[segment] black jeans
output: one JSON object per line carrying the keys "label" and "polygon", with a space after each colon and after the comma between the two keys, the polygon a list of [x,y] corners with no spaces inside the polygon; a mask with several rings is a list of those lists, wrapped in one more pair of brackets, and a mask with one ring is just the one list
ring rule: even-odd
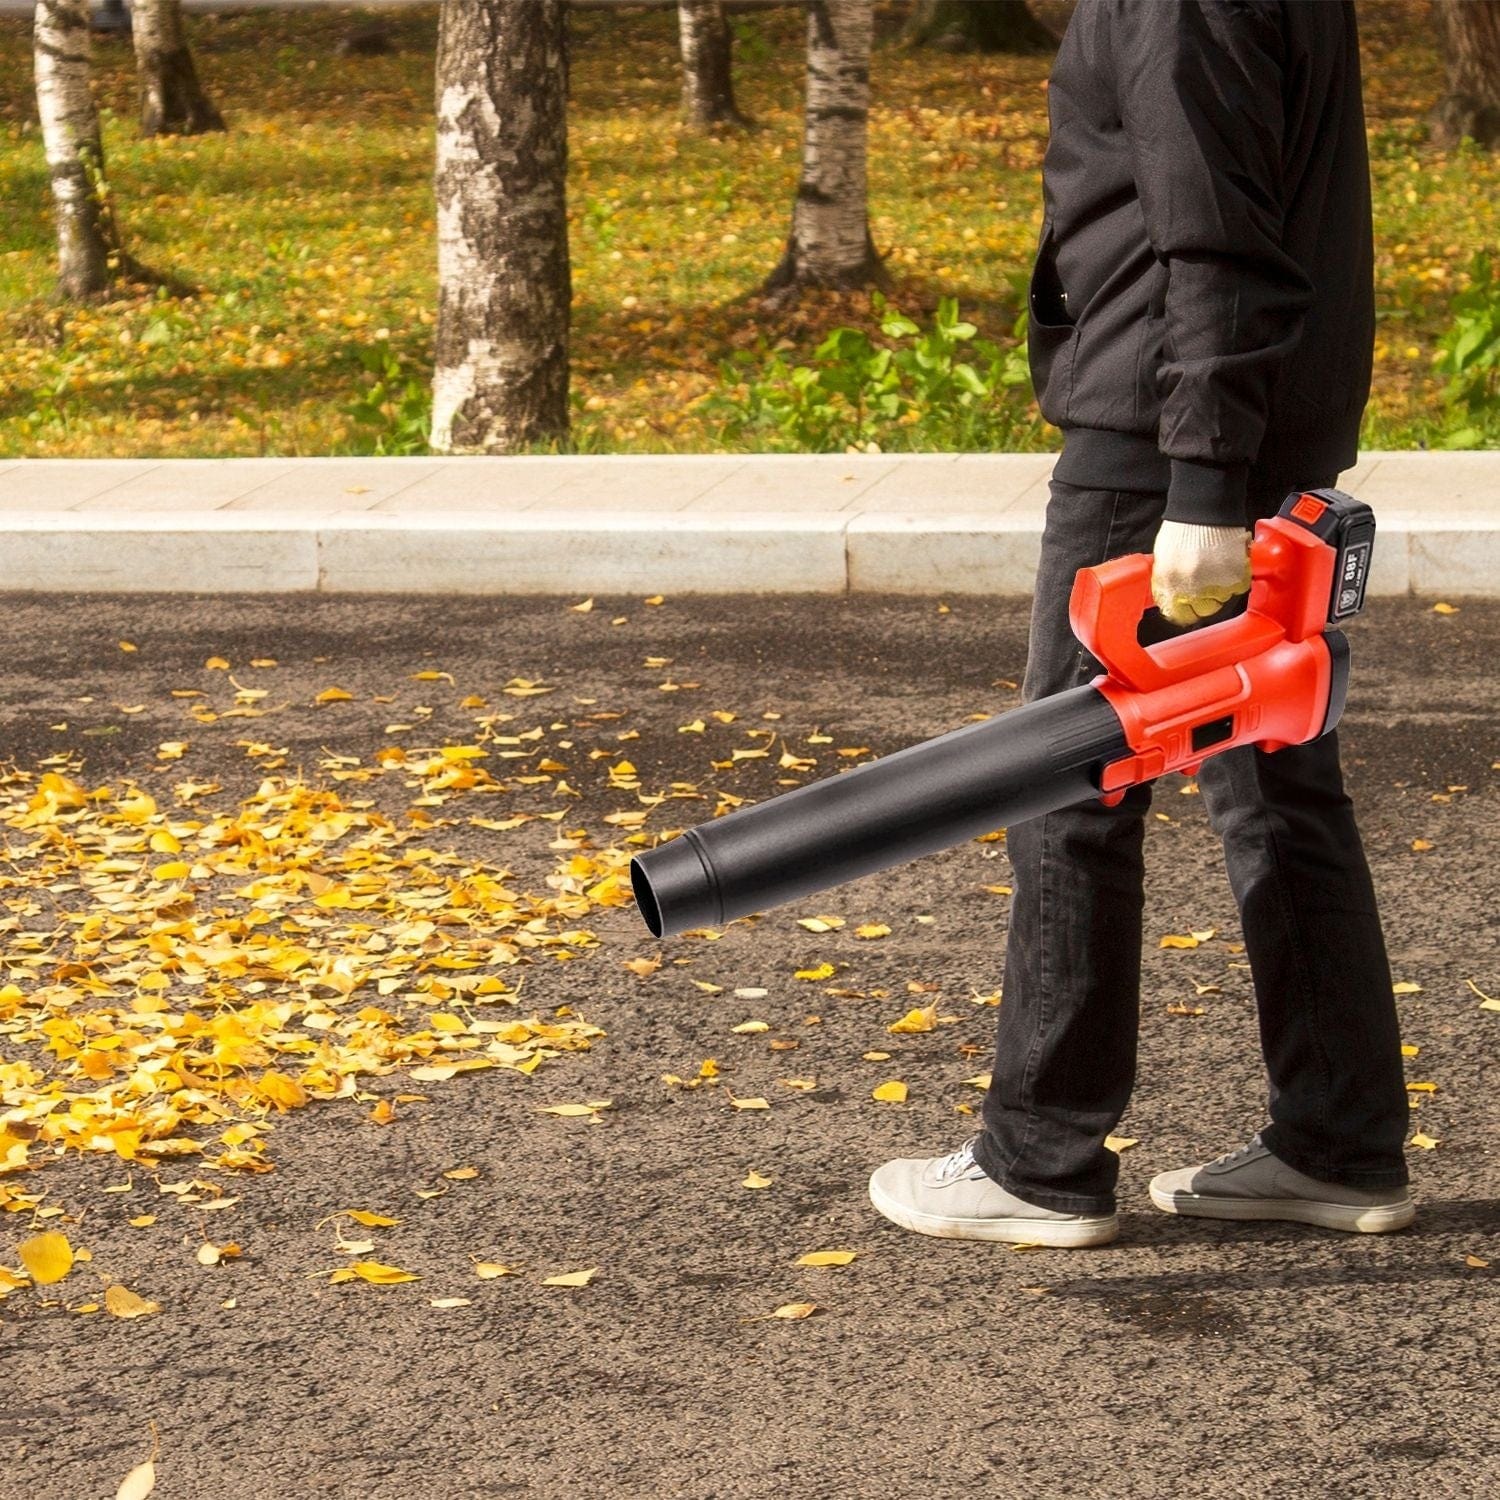
{"label": "black jeans", "polygon": [[[1206,759],[1197,778],[1240,911],[1269,1081],[1269,1119],[1261,1138],[1274,1155],[1314,1178],[1373,1191],[1406,1183],[1403,1146],[1409,1118],[1391,977],[1369,871],[1341,775],[1336,733],[1271,754],[1246,746]],[[1111,1212],[1119,1158],[1102,1144],[1128,1104],[1136,1067],[1142,935],[1144,821],[1152,796],[1150,784],[1131,789],[1114,808],[1096,801],[1017,824],[1006,833],[1014,885],[994,1064],[974,1156],[989,1176],[1029,1203],[1070,1213]],[[1151,551],[1166,499],[1161,493],[1082,489],[1053,478],[1035,590],[1024,702],[1086,683],[1102,669],[1070,633],[1067,608],[1075,571],[1117,555]],[[1251,517],[1275,513],[1280,496],[1253,507]],[[1152,610],[1156,639],[1176,632]]]}

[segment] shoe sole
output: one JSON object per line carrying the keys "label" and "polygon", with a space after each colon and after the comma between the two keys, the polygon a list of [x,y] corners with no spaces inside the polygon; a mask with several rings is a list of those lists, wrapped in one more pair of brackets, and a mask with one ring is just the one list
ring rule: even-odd
{"label": "shoe sole", "polygon": [[966,1219],[923,1213],[901,1205],[872,1181],[869,1186],[869,1198],[879,1213],[901,1227],[929,1236],[1069,1248],[1108,1244],[1118,1236],[1117,1216],[1080,1221],[1053,1221],[1014,1217],[1004,1218]]}
{"label": "shoe sole", "polygon": [[1198,1195],[1184,1196],[1161,1192],[1153,1184],[1148,1191],[1157,1209],[1177,1215],[1239,1221],[1269,1220],[1303,1223],[1347,1232],[1380,1233],[1401,1229],[1409,1225],[1415,1217],[1415,1206],[1409,1198],[1395,1204],[1363,1206],[1295,1199],[1249,1199]]}

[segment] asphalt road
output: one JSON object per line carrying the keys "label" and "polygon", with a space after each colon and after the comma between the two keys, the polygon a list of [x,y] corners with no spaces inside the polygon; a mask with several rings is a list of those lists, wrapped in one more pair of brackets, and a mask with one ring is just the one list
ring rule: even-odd
{"label": "asphalt road", "polygon": [[[1177,1219],[1154,1212],[1144,1190],[1153,1173],[1227,1150],[1260,1123],[1264,1089],[1233,907],[1199,800],[1164,781],[1148,837],[1151,880],[1139,1088],[1122,1128],[1121,1240],[1097,1251],[1028,1250],[921,1239],[880,1220],[864,1198],[867,1173],[887,1156],[944,1152],[966,1138],[995,1012],[973,1002],[1002,981],[1004,844],[974,842],[702,938],[651,941],[630,906],[589,913],[599,944],[568,964],[537,960],[525,972],[532,1006],[573,1005],[607,1036],[527,1077],[497,1069],[430,1084],[383,1129],[353,1100],[310,1105],[276,1120],[274,1173],[225,1176],[240,1201],[213,1228],[246,1252],[232,1265],[197,1265],[203,1225],[135,1170],[132,1193],[104,1196],[123,1164],[87,1155],[27,1176],[69,1212],[56,1222],[162,1312],[142,1321],[79,1315],[25,1287],[0,1304],[0,1492],[33,1500],[108,1497],[159,1434],[157,1500],[258,1500],[267,1494],[402,1500],[457,1496],[1480,1496],[1500,1490],[1494,1377],[1500,1232],[1496,1027],[1465,981],[1500,994],[1495,928],[1500,604],[1380,601],[1354,628],[1354,686],[1342,736],[1399,979],[1421,987],[1399,1000],[1413,1078],[1437,1083],[1413,1117],[1438,1147],[1410,1152],[1419,1220],[1392,1237]],[[641,807],[587,752],[629,755],[645,793],[695,781],[710,797],[653,809],[648,829],[698,821],[721,789],[755,800],[778,791],[776,756],[710,769],[767,727],[830,775],[836,746],[890,752],[1012,703],[1025,652],[1022,604],[882,599],[600,599],[584,614],[564,600],[10,598],[0,619],[5,756],[24,766],[72,749],[90,786],[131,778],[166,802],[183,776],[224,786],[202,805],[231,809],[260,779],[237,740],[271,741],[312,781],[329,751],[368,758],[426,706],[410,744],[473,739],[472,692],[512,712],[580,794],[564,820],[488,834],[445,805],[427,843],[493,859],[540,891],[558,827],[617,837],[605,813]],[[310,1274],[336,1260],[324,1215],[356,1205],[402,1219],[381,1233],[380,1258],[423,1276],[403,1286],[333,1285]],[[204,661],[277,659],[266,717],[197,725],[171,689],[232,690]],[[889,1021],[931,998],[960,1021],[924,1035],[890,1035]],[[612,1098],[599,1123],[538,1113],[538,1104]],[[661,1082],[719,1059],[724,1083],[687,1092]],[[481,809],[557,806],[542,781]],[[1195,951],[1161,951],[1159,936],[1213,927],[1219,935]],[[414,1195],[458,1162],[479,1170],[435,1200]],[[806,1269],[795,1258],[825,1247],[857,1251],[852,1265]],[[826,958],[853,999],[792,974]],[[596,1266],[587,1288],[541,1288],[541,1275]],[[907,1104],[877,1103],[870,1089],[893,1075],[911,1084]],[[474,1257],[521,1266],[524,1274],[478,1282]],[[33,1224],[0,1221],[0,1266]],[[757,1316],[799,1300],[820,1308],[797,1322]],[[797,917],[844,914],[844,930],[809,933]],[[554,688],[538,699],[500,695],[518,677]],[[399,1074],[370,1081],[382,1097],[413,1088]],[[159,765],[157,744],[189,741],[183,760]],[[734,1109],[729,1094],[769,1098],[766,1111]],[[853,935],[864,921],[893,929],[877,943]],[[747,1015],[767,1019],[769,1033],[734,1034]],[[313,706],[334,681],[353,701]],[[760,1192],[739,1185],[752,1168],[774,1179]],[[662,967],[640,977],[625,962],[658,956]]]}

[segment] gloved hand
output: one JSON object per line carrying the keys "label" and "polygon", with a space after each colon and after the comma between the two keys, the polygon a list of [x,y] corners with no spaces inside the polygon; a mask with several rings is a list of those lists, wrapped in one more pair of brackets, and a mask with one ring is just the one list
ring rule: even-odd
{"label": "gloved hand", "polygon": [[1153,599],[1163,616],[1173,624],[1188,625],[1217,613],[1230,598],[1249,590],[1251,582],[1249,552],[1251,532],[1235,526],[1212,526],[1163,520],[1155,539],[1152,584]]}

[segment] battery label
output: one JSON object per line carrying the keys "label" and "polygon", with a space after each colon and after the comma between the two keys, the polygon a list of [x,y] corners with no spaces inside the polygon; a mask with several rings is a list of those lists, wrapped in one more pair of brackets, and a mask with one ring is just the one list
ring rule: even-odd
{"label": "battery label", "polygon": [[1342,553],[1340,563],[1340,575],[1336,588],[1336,607],[1334,613],[1336,618],[1358,612],[1362,605],[1372,547],[1371,541],[1362,541],[1349,546]]}

